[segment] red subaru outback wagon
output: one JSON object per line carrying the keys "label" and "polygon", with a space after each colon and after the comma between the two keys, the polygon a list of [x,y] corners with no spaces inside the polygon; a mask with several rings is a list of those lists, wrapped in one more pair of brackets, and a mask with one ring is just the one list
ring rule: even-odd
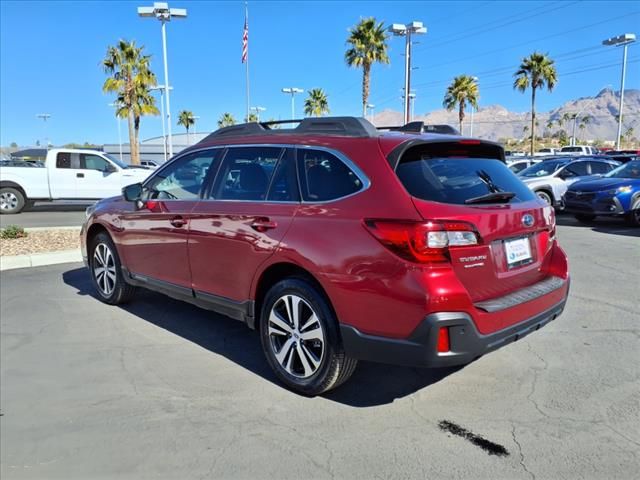
{"label": "red subaru outback wagon", "polygon": [[316,395],[346,382],[360,359],[409,366],[439,367],[466,364],[543,326],[562,313],[569,290],[568,260],[557,242],[554,210],[542,202],[505,166],[503,148],[489,141],[465,138],[416,122],[383,134],[361,117],[302,119],[294,129],[274,128],[273,122],[244,124],[219,129],[154,172],[144,183],[126,186],[121,197],[106,199],[90,207],[82,233],[83,255],[100,299],[114,305],[130,300],[138,286],[148,288],[243,321],[259,331],[266,360],[282,383],[303,394]]}

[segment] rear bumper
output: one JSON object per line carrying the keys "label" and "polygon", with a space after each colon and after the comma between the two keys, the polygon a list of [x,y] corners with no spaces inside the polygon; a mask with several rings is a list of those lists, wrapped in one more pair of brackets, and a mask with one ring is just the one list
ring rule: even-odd
{"label": "rear bumper", "polygon": [[[566,296],[563,300],[547,310],[523,321],[493,333],[484,335],[478,331],[471,317],[463,312],[438,312],[427,315],[411,335],[405,339],[397,339],[365,334],[351,326],[341,324],[340,329],[345,350],[348,355],[357,359],[398,365],[428,367],[445,367],[467,364],[488,353],[517,340],[542,327],[559,316],[565,308]],[[441,327],[448,327],[451,351],[444,353],[437,353],[438,332]]]}

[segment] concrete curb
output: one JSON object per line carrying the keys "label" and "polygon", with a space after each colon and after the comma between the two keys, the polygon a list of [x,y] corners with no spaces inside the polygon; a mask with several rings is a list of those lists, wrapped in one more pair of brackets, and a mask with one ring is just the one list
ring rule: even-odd
{"label": "concrete curb", "polygon": [[29,232],[50,231],[80,231],[82,227],[80,226],[62,226],[58,227],[24,227],[25,232]]}
{"label": "concrete curb", "polygon": [[66,263],[82,262],[82,257],[80,249],[75,249],[71,250],[66,250],[62,251],[37,253],[25,255],[7,256],[0,257],[0,271],[15,269],[34,267]]}

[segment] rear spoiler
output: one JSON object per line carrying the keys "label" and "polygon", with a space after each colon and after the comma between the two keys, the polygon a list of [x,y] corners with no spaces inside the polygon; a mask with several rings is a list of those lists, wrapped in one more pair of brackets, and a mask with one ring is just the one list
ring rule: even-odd
{"label": "rear spoiler", "polygon": [[471,148],[471,156],[487,156],[484,158],[494,158],[506,164],[504,148],[498,143],[486,140],[460,138],[462,139],[448,138],[444,137],[442,138],[432,137],[428,139],[418,137],[408,139],[395,147],[387,156],[387,160],[394,172],[403,155],[411,148],[421,146],[428,146],[431,152],[436,155],[445,152],[453,147],[463,149],[467,149]]}
{"label": "rear spoiler", "polygon": [[460,135],[459,131],[449,125],[442,124],[430,125],[426,124],[422,121],[413,121],[415,122],[410,122],[402,126],[386,126],[376,127],[378,130],[395,131],[407,133],[428,133],[452,135]]}

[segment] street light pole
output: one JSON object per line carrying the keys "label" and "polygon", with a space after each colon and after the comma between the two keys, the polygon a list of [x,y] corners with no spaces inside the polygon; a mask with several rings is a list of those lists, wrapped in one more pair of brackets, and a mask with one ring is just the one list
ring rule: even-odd
{"label": "street light pole", "polygon": [[47,121],[51,116],[51,114],[47,113],[40,113],[42,114],[37,114],[36,117],[42,119],[44,122],[45,143],[45,147],[48,152],[49,149],[49,140],[47,136],[47,131],[46,127]]}
{"label": "street light pole", "polygon": [[121,123],[120,119],[117,114],[117,108],[120,106],[116,103],[112,103],[107,105],[116,109],[116,118],[118,130],[119,150],[119,156],[121,163],[123,160],[122,140],[121,133]]}
{"label": "street light pole", "polygon": [[411,38],[412,34],[425,34],[427,31],[422,22],[414,21],[408,24],[393,24],[389,27],[389,31],[396,36],[405,36],[406,41],[405,46],[405,69],[404,92],[403,96],[404,104],[404,124],[409,123],[410,117],[410,107],[409,103],[410,85],[411,59]]}
{"label": "street light pole", "polygon": [[[471,105],[471,113],[470,132],[470,137],[473,137],[474,114],[475,110],[475,109],[473,105]],[[472,80],[477,83],[478,79],[478,77],[473,75]]]}
{"label": "street light pole", "polygon": [[255,107],[251,107],[250,110],[255,112],[256,114],[256,121],[259,122],[260,122],[260,112],[262,112],[266,110],[266,108],[261,106],[253,106]]}
{"label": "street light pole", "polygon": [[194,116],[192,117],[194,121],[193,126],[193,132],[194,142],[197,134],[197,132],[196,121],[200,119],[202,117],[198,116]]}
{"label": "street light pole", "polygon": [[[160,21],[162,25],[163,58],[164,66],[164,84],[166,87],[170,86],[168,72],[167,47],[166,32],[166,24],[173,18],[186,18],[187,14],[187,9],[169,8],[167,2],[154,2],[153,7],[138,7],[138,14],[142,17],[154,17]],[[172,128],[171,121],[169,88],[166,88],[166,104],[167,126],[167,131],[169,142],[168,148],[169,152],[169,157],[173,156]]]}
{"label": "street light pole", "polygon": [[367,104],[366,106],[369,111],[369,113],[370,121],[373,122],[375,105],[373,104]]}
{"label": "street light pole", "polygon": [[[632,33],[628,33],[604,40],[602,44],[606,46],[623,46],[623,56],[621,80],[620,98],[619,103],[618,125],[616,141],[616,149],[619,150],[622,130],[623,108],[625,78],[626,74],[627,52],[628,45],[636,41],[636,35]],[[574,124],[574,130],[575,128],[575,122]]]}
{"label": "street light pole", "polygon": [[167,89],[165,85],[158,85],[149,89],[152,91],[159,90],[161,94],[161,113],[162,127],[163,149],[163,156],[165,163],[167,160],[167,141],[165,125],[165,119],[166,121],[164,110],[164,94],[165,90],[172,90],[172,86]]}
{"label": "street light pole", "polygon": [[286,87],[288,88],[283,88],[280,90],[284,93],[290,94],[291,96],[291,120],[295,119],[295,102],[294,98],[296,94],[305,92],[304,91],[304,90],[299,88],[293,87]]}
{"label": "street light pole", "polygon": [[408,96],[409,97],[410,105],[410,112],[409,121],[412,121],[415,115],[415,100],[416,96],[415,92],[410,92]]}

